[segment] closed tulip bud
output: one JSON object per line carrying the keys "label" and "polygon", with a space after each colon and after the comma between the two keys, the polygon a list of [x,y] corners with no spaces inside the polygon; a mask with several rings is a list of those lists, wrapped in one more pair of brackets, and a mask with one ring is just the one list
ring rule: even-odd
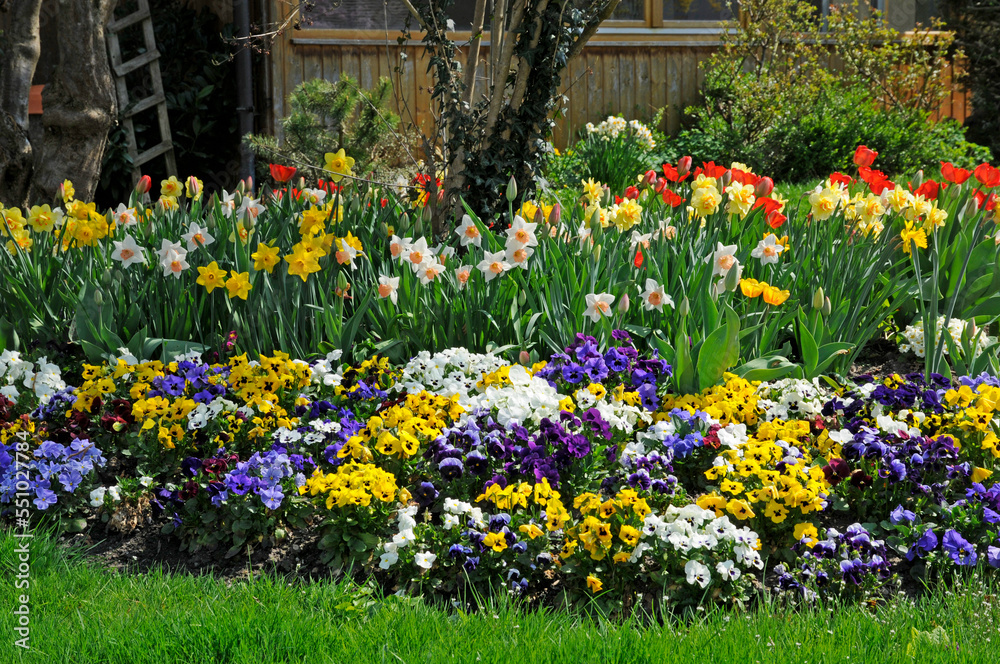
{"label": "closed tulip bud", "polygon": [[975,198],[976,197],[971,197],[968,201],[964,209],[963,214],[963,218],[974,216],[978,212],[979,206]]}
{"label": "closed tulip bud", "polygon": [[821,313],[825,316],[829,316],[832,312],[832,307],[831,302],[829,297],[827,296],[825,299]]}
{"label": "closed tulip bud", "polygon": [[726,170],[720,178],[720,182],[721,188],[726,189],[724,188],[728,187],[732,180],[732,174],[731,170]]}
{"label": "closed tulip bud", "polygon": [[657,180],[657,173],[651,169],[646,172],[642,182],[642,186],[646,187],[651,186],[655,184]]}
{"label": "closed tulip bud", "polygon": [[657,179],[654,187],[654,191],[658,194],[662,194],[664,189],[668,186],[668,181],[664,178],[661,177]]}
{"label": "closed tulip bud", "polygon": [[682,300],[677,310],[680,316],[685,317],[690,311],[690,304],[688,299],[686,295]]}
{"label": "closed tulip bud", "polygon": [[142,232],[144,239],[148,240],[152,232],[151,223],[147,222],[142,225]]}
{"label": "closed tulip bud", "polygon": [[812,304],[813,308],[818,310],[822,308],[824,304],[825,300],[825,295],[822,287],[819,287],[815,292],[812,300]]}
{"label": "closed tulip bud", "polygon": [[193,199],[197,198],[201,192],[202,188],[201,184],[195,176],[189,176],[186,182],[187,186],[190,190],[190,197]]}
{"label": "closed tulip bud", "polygon": [[404,233],[408,230],[410,221],[408,214],[404,212],[399,218],[398,224],[400,233]]}
{"label": "closed tulip bud", "polygon": [[146,194],[150,191],[151,187],[151,177],[148,175],[143,175],[139,180],[136,185],[135,191],[139,194]]}
{"label": "closed tulip bud", "polygon": [[348,289],[349,285],[345,272],[341,270],[338,272],[337,279],[337,287],[342,293]]}
{"label": "closed tulip bud", "polygon": [[298,183],[298,188],[300,191],[306,188],[306,181],[304,177],[300,177]]}
{"label": "closed tulip bud", "polygon": [[508,202],[513,202],[517,197],[517,184],[515,179],[513,175],[512,175],[509,180],[506,191],[506,198]]}
{"label": "closed tulip bud", "polygon": [[755,196],[759,198],[768,196],[774,190],[774,182],[770,177],[764,176],[758,182],[755,188]]}
{"label": "closed tulip bud", "polygon": [[104,301],[103,293],[100,289],[96,289],[94,293],[94,301],[96,305],[101,306]]}
{"label": "closed tulip bud", "polygon": [[235,192],[239,194],[245,194],[247,190],[246,183],[244,180],[240,180],[240,182],[236,185]]}
{"label": "closed tulip bud", "polygon": [[603,228],[601,221],[600,208],[595,208],[591,215],[589,226],[593,234],[594,233],[599,233]]}
{"label": "closed tulip bud", "polygon": [[107,269],[101,274],[101,283],[106,287],[110,286],[112,279],[112,274],[111,270]]}
{"label": "closed tulip bud", "polygon": [[554,204],[548,218],[548,223],[553,226],[557,226],[560,222],[561,216],[561,206],[558,202]]}
{"label": "closed tulip bud", "polygon": [[542,208],[538,207],[533,218],[533,223],[540,225],[538,226],[544,225],[545,221],[545,217]]}
{"label": "closed tulip bud", "polygon": [[609,187],[606,184],[603,188],[602,202],[601,203],[602,207],[608,207],[614,199]]}
{"label": "closed tulip bud", "polygon": [[629,295],[626,292],[620,299],[618,303],[617,308],[619,313],[624,314],[628,312],[630,304]]}
{"label": "closed tulip bud", "polygon": [[912,184],[914,188],[918,188],[922,184],[924,175],[922,170],[918,170],[914,177],[914,179]]}
{"label": "closed tulip bud", "polygon": [[740,271],[736,266],[727,271],[724,281],[724,287],[727,292],[734,292],[739,285],[740,277]]}
{"label": "closed tulip bud", "polygon": [[213,231],[215,230],[216,226],[215,216],[212,213],[207,216],[207,224],[208,230]]}
{"label": "closed tulip bud", "polygon": [[678,161],[677,166],[677,170],[679,177],[683,177],[690,172],[692,164],[692,156],[682,156]]}
{"label": "closed tulip bud", "polygon": [[530,355],[527,351],[523,350],[519,354],[519,363],[523,366],[530,366]]}
{"label": "closed tulip bud", "polygon": [[124,279],[124,274],[119,268],[115,268],[113,271],[112,277],[115,282],[120,284]]}
{"label": "closed tulip bud", "polygon": [[595,262],[600,260],[602,249],[602,245],[596,243],[593,250],[593,254]]}
{"label": "closed tulip bud", "polygon": [[215,191],[209,199],[207,207],[210,210],[214,209],[216,204],[219,200],[218,195]]}
{"label": "closed tulip bud", "polygon": [[432,208],[428,205],[423,208],[421,216],[423,222],[430,222],[433,217],[433,212]]}
{"label": "closed tulip bud", "polygon": [[525,305],[526,301],[526,292],[523,290],[521,290],[518,296],[518,305],[523,307]]}
{"label": "closed tulip bud", "polygon": [[252,193],[254,190],[254,182],[252,176],[248,176],[245,181],[246,185],[246,191]]}
{"label": "closed tulip bud", "polygon": [[975,323],[974,319],[969,319],[966,324],[965,331],[966,338],[971,341],[975,338],[978,332],[978,329]]}

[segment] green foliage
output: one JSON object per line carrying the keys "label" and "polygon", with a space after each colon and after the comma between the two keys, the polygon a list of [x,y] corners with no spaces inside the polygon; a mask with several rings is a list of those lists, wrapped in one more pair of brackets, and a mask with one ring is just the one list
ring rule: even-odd
{"label": "green foliage", "polygon": [[891,157],[880,162],[880,168],[892,174],[937,166],[940,160],[972,166],[989,153],[967,142],[961,129],[954,121],[932,122],[929,115],[951,91],[945,75],[949,63],[951,40],[950,33],[917,32],[905,40],[883,24],[877,11],[869,16],[855,4],[833,9],[827,21],[821,21],[812,6],[799,0],[752,0],[741,5],[746,19],[737,31],[724,37],[723,47],[706,61],[705,104],[690,110],[696,125],[672,142],[677,152],[706,160],[742,162],[777,179],[802,180],[849,168],[855,147],[861,143]]}
{"label": "green foliage", "polygon": [[945,0],[941,5],[949,29],[955,31],[957,44],[961,47],[967,58],[964,67],[965,75],[961,81],[972,94],[973,113],[966,121],[969,139],[990,147],[995,156],[1000,155],[1000,116],[995,112],[1000,106],[1000,51],[997,47],[1000,42],[1000,0]]}
{"label": "green foliage", "polygon": [[273,136],[251,135],[247,140],[252,150],[265,161],[298,167],[301,174],[325,178],[323,170],[324,154],[344,148],[347,154],[356,159],[355,172],[367,173],[376,163],[386,161],[400,140],[394,135],[400,118],[388,109],[392,96],[392,84],[388,78],[382,77],[371,91],[362,90],[355,79],[342,73],[336,83],[320,79],[313,79],[298,85],[289,97],[290,114],[281,120],[283,140],[280,144]]}

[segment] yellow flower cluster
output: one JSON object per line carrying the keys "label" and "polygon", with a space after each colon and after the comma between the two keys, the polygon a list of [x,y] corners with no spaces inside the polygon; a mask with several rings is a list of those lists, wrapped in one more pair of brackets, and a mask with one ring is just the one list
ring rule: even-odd
{"label": "yellow flower cluster", "polygon": [[382,454],[402,459],[410,458],[418,452],[421,444],[431,441],[441,435],[442,430],[460,417],[465,410],[458,402],[458,395],[449,398],[425,392],[407,395],[403,403],[394,405],[370,417],[365,426],[356,436],[352,436],[338,453],[338,457],[370,458],[371,454],[367,447],[371,440],[375,440],[375,450]]}
{"label": "yellow flower cluster", "polygon": [[[727,513],[740,520],[752,519],[761,514],[773,524],[781,524],[792,515],[792,523],[800,523],[799,517],[822,509],[829,486],[821,466],[813,465],[811,456],[806,447],[811,438],[810,425],[805,421],[788,421],[775,420],[761,423],[754,434],[735,449],[724,450],[720,455],[723,465],[716,465],[704,473],[707,479],[718,483],[718,489],[699,498],[697,504],[704,509],[714,510],[717,516]],[[790,463],[785,449],[775,442],[779,440],[803,449],[802,455]]]}
{"label": "yellow flower cluster", "polygon": [[396,499],[397,493],[397,485],[394,475],[371,464],[348,463],[338,467],[334,473],[324,474],[318,468],[299,490],[300,495],[316,496],[322,494],[326,494],[325,506],[329,509],[356,506],[365,507],[369,506],[373,498],[386,504]]}
{"label": "yellow flower cluster", "polygon": [[573,506],[582,516],[580,523],[566,529],[567,540],[558,556],[564,560],[580,548],[587,552],[592,560],[599,561],[605,559],[616,547],[620,550],[613,554],[614,563],[622,563],[628,561],[641,536],[640,528],[645,517],[653,511],[644,498],[640,498],[635,490],[625,487],[612,498],[604,499],[601,494],[585,493],[574,498]]}
{"label": "yellow flower cluster", "polygon": [[725,385],[712,387],[697,395],[665,395],[661,410],[653,415],[654,422],[670,418],[669,411],[675,408],[682,408],[691,413],[701,410],[720,422],[723,427],[731,423],[755,425],[758,419],[756,382],[750,382],[728,373],[724,375]]}

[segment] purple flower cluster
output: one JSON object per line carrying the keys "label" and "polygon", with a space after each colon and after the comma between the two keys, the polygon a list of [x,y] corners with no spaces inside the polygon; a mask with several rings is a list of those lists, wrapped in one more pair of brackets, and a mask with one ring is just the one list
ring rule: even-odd
{"label": "purple flower cluster", "polygon": [[154,378],[152,382],[152,388],[145,397],[150,398],[158,396],[177,397],[189,392],[194,401],[207,404],[226,394],[226,387],[221,384],[214,384],[209,380],[213,376],[228,376],[230,368],[226,366],[219,366],[213,367],[188,361],[178,363],[177,371],[173,374]]}
{"label": "purple flower cluster", "polygon": [[182,475],[188,479],[181,488],[172,490],[164,488],[159,493],[159,497],[179,506],[184,502],[199,495],[203,484],[205,493],[217,508],[234,496],[254,495],[260,498],[265,507],[272,509],[279,508],[285,496],[281,482],[287,478],[293,478],[296,487],[302,487],[306,481],[305,470],[316,467],[312,458],[298,454],[289,454],[279,448],[263,453],[254,453],[247,461],[240,462],[237,455],[226,455],[222,449],[219,456],[205,459],[190,456],[182,462]]}
{"label": "purple flower cluster", "polygon": [[805,539],[792,547],[799,556],[798,567],[789,570],[783,565],[778,565],[773,569],[777,575],[776,586],[783,591],[799,593],[808,599],[815,598],[817,592],[833,589],[852,589],[869,588],[881,585],[891,577],[891,570],[884,541],[874,539],[864,527],[856,523],[847,528],[845,534],[832,529],[827,530],[826,539],[809,546]]}
{"label": "purple flower cluster", "polygon": [[911,491],[929,496],[938,503],[946,499],[947,492],[956,478],[966,478],[973,472],[970,463],[958,463],[959,454],[954,439],[946,435],[941,435],[934,438],[922,436],[911,436],[902,431],[892,434],[881,432],[869,427],[852,423],[849,428],[856,431],[852,440],[843,445],[842,456],[846,461],[861,465],[872,473],[877,473],[878,477],[889,480],[890,486],[897,488],[903,483],[908,484]]}
{"label": "purple flower cluster", "polygon": [[76,439],[67,446],[48,440],[37,447],[27,463],[15,464],[16,444],[6,445],[0,443],[0,503],[10,503],[18,492],[31,491],[34,495],[33,503],[40,510],[46,510],[58,502],[57,490],[72,495],[76,490],[95,469],[106,465],[106,460],[101,451],[90,440]]}
{"label": "purple flower cluster", "polygon": [[555,388],[560,381],[573,385],[595,383],[624,384],[639,393],[643,406],[652,411],[659,407],[658,384],[663,384],[672,374],[672,368],[663,360],[658,358],[655,353],[652,358],[640,358],[627,332],[614,330],[612,337],[623,344],[611,347],[602,354],[595,338],[577,333],[575,342],[566,348],[564,353],[553,354],[544,368],[534,374],[546,380]]}
{"label": "purple flower cluster", "polygon": [[439,437],[428,445],[423,457],[436,469],[445,481],[454,481],[465,476],[473,476],[486,479],[486,485],[498,483],[505,487],[509,481],[527,480],[540,483],[544,477],[554,487],[558,487],[563,474],[576,462],[595,452],[594,446],[612,438],[610,426],[596,409],[590,409],[577,416],[564,410],[557,421],[547,418],[541,420],[537,432],[531,433],[521,425],[502,426],[487,414],[477,413],[462,425],[445,429]]}

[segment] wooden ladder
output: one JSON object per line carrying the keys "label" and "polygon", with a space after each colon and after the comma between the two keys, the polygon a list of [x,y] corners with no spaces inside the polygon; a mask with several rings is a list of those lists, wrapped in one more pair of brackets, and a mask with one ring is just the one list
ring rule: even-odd
{"label": "wooden ladder", "polygon": [[[118,100],[127,134],[128,150],[133,162],[133,175],[136,182],[141,176],[141,166],[162,155],[166,162],[167,175],[178,175],[159,63],[160,55],[156,47],[155,38],[148,0],[137,0],[138,10],[131,14],[110,22],[106,28],[108,47],[115,79]],[[132,117],[155,106],[157,110],[161,142],[139,154],[137,147]],[[142,26],[146,52],[125,62],[122,58],[118,34],[123,30],[140,22]],[[125,76],[142,67],[148,67],[152,86],[152,95],[134,103],[130,102]]]}

